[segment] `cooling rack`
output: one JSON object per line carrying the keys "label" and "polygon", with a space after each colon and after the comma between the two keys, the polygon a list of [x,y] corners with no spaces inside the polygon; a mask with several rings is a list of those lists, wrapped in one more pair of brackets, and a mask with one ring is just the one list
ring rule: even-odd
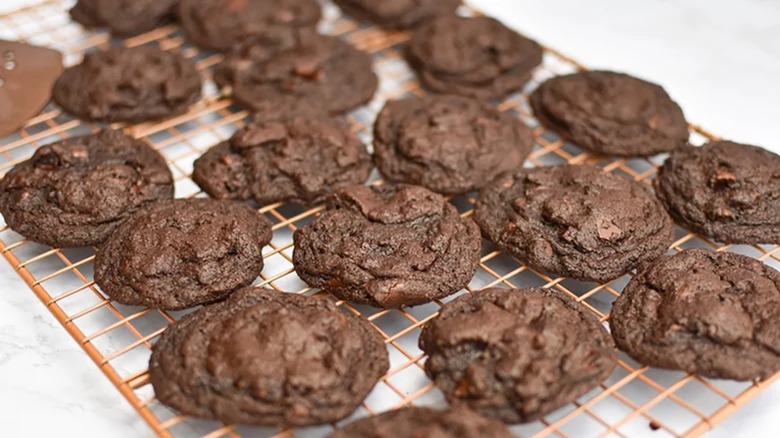
{"label": "cooling rack", "polygon": [[[22,279],[159,437],[214,437],[228,436],[317,437],[327,435],[335,425],[293,430],[236,426],[182,417],[156,401],[148,379],[147,362],[153,342],[169,324],[186,312],[168,312],[123,305],[109,301],[93,283],[94,248],[56,249],[25,240],[0,221],[0,251]],[[778,374],[764,381],[742,382],[711,380],[692,375],[643,367],[621,353],[618,367],[601,386],[535,423],[512,427],[517,436],[599,437],[604,436],[696,436],[717,425],[778,378]],[[367,319],[385,338],[392,367],[348,421],[406,405],[446,406],[443,396],[422,371],[425,357],[416,345],[421,326],[436,315],[441,304],[452,298],[406,309],[388,310],[352,305],[307,287],[295,274],[292,265],[292,232],[313,219],[322,207],[311,209],[279,203],[258,208],[274,223],[274,239],[263,255],[267,265],[255,284],[307,295],[322,294],[345,310]],[[21,40],[62,50],[67,65],[78,62],[85,51],[114,44],[159,46],[193,59],[206,78],[222,56],[194,48],[175,25],[167,26],[127,40],[113,40],[104,32],[87,32],[68,19],[67,11],[73,1],[50,0],[0,16],[0,38]],[[190,179],[193,161],[211,146],[228,137],[247,122],[249,114],[221,95],[209,78],[204,86],[204,99],[184,115],[166,121],[130,126],[112,125],[149,142],[165,156],[175,176],[177,197],[204,196]],[[320,31],[343,38],[372,55],[381,85],[372,103],[347,115],[347,121],[365,144],[371,144],[371,127],[376,114],[387,99],[425,94],[401,56],[407,33],[382,30],[347,19],[332,4],[324,4],[325,17]],[[569,163],[591,163],[649,186],[664,156],[647,159],[617,159],[588,153],[540,126],[530,113],[525,95],[550,76],[585,69],[582,65],[547,47],[543,63],[524,90],[498,103],[500,109],[522,119],[535,130],[535,147],[526,165],[533,166]],[[485,242],[478,272],[464,293],[491,286],[542,286],[560,290],[592,311],[605,325],[612,302],[629,279],[628,275],[606,284],[581,282],[537,272]],[[100,127],[65,115],[59,108],[51,104],[16,133],[0,140],[0,176],[15,164],[28,158],[37,147],[64,138],[89,133]],[[695,246],[746,254],[778,268],[780,246],[720,245],[678,227],[670,253]],[[451,199],[465,217],[472,213],[473,195]],[[698,144],[717,137],[691,124],[691,143]],[[463,8],[462,14],[477,14],[473,9]]]}

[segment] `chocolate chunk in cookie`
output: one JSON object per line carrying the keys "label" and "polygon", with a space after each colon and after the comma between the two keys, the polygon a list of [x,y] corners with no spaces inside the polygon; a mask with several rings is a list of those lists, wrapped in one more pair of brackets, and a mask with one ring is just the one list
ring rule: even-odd
{"label": "chocolate chunk in cookie", "polygon": [[329,200],[328,210],[321,214],[314,222],[296,230],[294,237],[295,247],[293,256],[296,272],[308,285],[325,289],[341,299],[381,307],[395,307],[416,305],[447,296],[465,287],[475,274],[480,255],[481,241],[478,228],[471,219],[461,218],[456,209],[441,196],[421,187],[402,185],[358,186],[337,191]]}
{"label": "chocolate chunk in cookie", "polygon": [[311,108],[319,108],[324,113],[336,115],[346,112],[371,100],[378,86],[378,79],[372,68],[372,62],[369,55],[336,38],[313,34],[299,36],[298,44],[286,49],[269,51],[264,45],[256,48],[246,47],[227,58],[219,68],[215,79],[220,86],[231,88],[234,99],[260,114],[270,114],[292,117],[309,112]]}
{"label": "chocolate chunk in cookie", "polygon": [[317,0],[181,0],[179,7],[180,21],[189,39],[199,46],[220,51],[228,51],[252,40],[274,39],[300,29],[314,29],[321,17],[321,10]]}
{"label": "chocolate chunk in cookie", "polygon": [[674,235],[672,222],[662,205],[638,183],[607,173],[592,165],[567,165],[522,170],[513,174],[505,174],[484,188],[479,196],[474,218],[488,238],[502,248],[526,262],[534,268],[582,280],[605,282],[621,276],[640,264],[663,254],[672,242]]}
{"label": "chocolate chunk in cookie", "polygon": [[541,123],[582,147],[599,153],[623,156],[648,156],[673,150],[686,145],[689,135],[686,121],[681,109],[660,86],[624,74],[605,71],[590,71],[551,78],[540,85],[530,97],[529,101],[537,118]]}
{"label": "chocolate chunk in cookie", "polygon": [[345,123],[322,118],[296,118],[284,121],[256,122],[237,132],[230,140],[219,144],[208,151],[194,162],[193,180],[212,197],[223,199],[245,199],[252,198],[261,205],[284,201],[312,204],[321,202],[335,190],[367,181],[372,168],[370,156],[365,147]]}
{"label": "chocolate chunk in cookie", "polygon": [[617,355],[610,335],[596,318],[582,306],[557,291],[537,288],[517,289],[490,288],[462,296],[443,306],[438,317],[427,323],[420,336],[420,346],[429,356],[425,364],[426,373],[444,393],[449,402],[455,405],[465,404],[483,415],[509,423],[528,422],[538,419],[595,388],[610,375],[617,362]]}
{"label": "chocolate chunk in cookie", "polygon": [[469,18],[454,16],[442,16],[427,22],[416,29],[409,42],[408,51],[409,61],[416,70],[423,85],[434,92],[454,94],[483,99],[501,98],[521,88],[530,79],[531,71],[542,62],[542,48],[535,42],[520,35],[494,19],[486,17]]}
{"label": "chocolate chunk in cookie", "polygon": [[450,410],[440,410],[423,407],[409,407],[390,411],[356,421],[336,431],[328,438],[375,438],[408,437],[455,438],[478,438],[482,437],[501,438],[513,438],[514,436],[503,423],[492,419],[485,418],[466,408],[461,407]]}
{"label": "chocolate chunk in cookie", "polygon": [[233,202],[208,199],[177,199],[151,205],[138,212],[115,231],[97,254],[95,262],[95,282],[112,299],[123,304],[140,305],[170,310],[186,308],[223,299],[238,288],[248,285],[258,276],[263,267],[262,247],[270,242],[272,235],[270,222],[248,206]]}
{"label": "chocolate chunk in cookie", "polygon": [[388,355],[382,337],[368,322],[340,310],[328,300],[249,287],[237,291],[225,301],[208,306],[179,320],[168,329],[154,346],[149,368],[149,376],[157,399],[187,415],[232,423],[294,427],[332,423],[347,416],[356,409],[389,366]]}
{"label": "chocolate chunk in cookie", "polygon": [[663,257],[632,278],[613,305],[610,322],[611,332],[618,347],[643,364],[695,373],[706,377],[745,380],[769,377],[780,369],[780,273],[759,261],[743,255],[699,249],[689,249],[673,256]]}
{"label": "chocolate chunk in cookie", "polygon": [[686,147],[673,152],[660,169],[657,177],[654,181],[657,196],[677,222],[701,234],[725,243],[780,244],[780,156],[759,147],[718,140],[701,147]]}
{"label": "chocolate chunk in cookie", "polygon": [[361,20],[392,28],[409,28],[440,15],[453,15],[462,2],[461,0],[333,0],[344,12]]}
{"label": "chocolate chunk in cookie", "polygon": [[66,69],[54,85],[53,99],[68,112],[85,119],[108,122],[139,122],[164,118],[184,113],[190,105],[199,100],[201,95],[201,78],[193,63],[179,55],[150,46],[129,47],[112,47],[106,51],[87,53],[82,63]]}
{"label": "chocolate chunk in cookie", "polygon": [[503,113],[480,101],[468,98],[448,95],[441,95],[392,101],[388,102],[377,118],[374,130],[374,159],[381,173],[390,180],[422,185],[436,192],[446,194],[461,194],[479,189],[503,172],[521,168],[533,145],[533,133],[520,120]]}
{"label": "chocolate chunk in cookie", "polygon": [[91,28],[107,27],[113,35],[124,36],[133,36],[149,31],[161,25],[171,22],[174,17],[175,10],[179,2],[178,0],[78,0],[75,6],[70,10],[70,14],[73,19],[86,27]]}
{"label": "chocolate chunk in cookie", "polygon": [[97,245],[104,241],[119,225],[143,206],[161,200],[172,198],[174,193],[173,178],[162,156],[144,142],[128,136],[118,131],[106,130],[93,135],[67,139],[38,148],[31,158],[16,165],[0,181],[0,211],[11,229],[34,241],[57,247],[76,247]]}

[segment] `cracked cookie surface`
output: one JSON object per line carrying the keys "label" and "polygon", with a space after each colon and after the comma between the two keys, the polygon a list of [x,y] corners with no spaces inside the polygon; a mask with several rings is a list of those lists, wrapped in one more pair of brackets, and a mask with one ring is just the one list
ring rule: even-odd
{"label": "cracked cookie surface", "polygon": [[480,101],[459,96],[442,95],[389,101],[378,116],[374,129],[374,159],[381,173],[390,180],[421,185],[439,193],[448,194],[461,194],[479,189],[503,172],[520,168],[533,147],[533,133],[522,121],[503,113]]}
{"label": "cracked cookie surface", "polygon": [[335,190],[367,181],[372,168],[371,158],[365,147],[347,125],[338,121],[318,118],[297,118],[283,121],[256,122],[239,131],[228,141],[218,144],[195,161],[192,179],[211,196],[220,199],[253,199],[261,205],[282,201],[312,204],[321,202]]}
{"label": "cracked cookie surface", "polygon": [[295,248],[293,256],[296,272],[309,285],[327,290],[339,298],[359,303],[391,308],[424,303],[456,292],[467,285],[475,273],[480,255],[481,241],[477,227],[470,218],[461,218],[456,209],[441,196],[419,186],[385,184],[380,186],[356,186],[338,191],[328,200],[328,208],[314,222],[296,230],[294,237]]}
{"label": "cracked cookie surface", "polygon": [[143,141],[132,138],[118,131],[105,130],[96,134],[63,140],[38,148],[31,158],[14,166],[0,181],[0,211],[9,227],[32,240],[56,247],[75,247],[99,245],[125,220],[148,203],[172,198],[174,193],[173,177],[162,156]]}
{"label": "cracked cookie surface", "polygon": [[223,299],[238,288],[248,285],[259,275],[263,267],[262,249],[272,238],[271,224],[266,218],[249,207],[232,201],[193,198],[165,201],[146,207],[124,223],[111,235],[97,255],[95,262],[95,281],[102,291],[119,303],[174,310],[186,308]]}
{"label": "cracked cookie surface", "polygon": [[529,422],[538,419],[596,387],[610,375],[617,362],[617,354],[609,334],[594,315],[570,298],[557,291],[538,288],[512,289],[490,288],[464,295],[444,305],[437,317],[425,325],[420,337],[420,348],[429,355],[424,370],[454,406],[465,405],[484,415],[508,423]]}
{"label": "cracked cookie surface", "polygon": [[178,13],[180,21],[189,39],[199,46],[220,51],[228,51],[250,41],[282,38],[301,29],[315,29],[321,16],[321,10],[317,0],[180,0]]}
{"label": "cracked cookie surface", "polygon": [[759,147],[726,141],[717,141],[698,147],[686,147],[673,152],[660,169],[654,183],[658,197],[676,221],[692,230],[725,243],[780,244],[780,156]]}
{"label": "cracked cookie surface", "polygon": [[486,100],[499,99],[519,89],[530,79],[532,70],[542,62],[542,48],[534,41],[520,35],[493,18],[485,17],[474,17],[442,16],[428,21],[416,28],[409,42],[407,54],[411,65],[416,69],[420,80],[426,88],[438,93],[454,94]]}
{"label": "cracked cookie surface", "polygon": [[410,28],[434,17],[441,15],[454,15],[456,10],[461,4],[462,0],[333,0],[345,12],[361,20],[392,28]]}
{"label": "cracked cookie surface", "polygon": [[269,48],[264,44],[246,47],[227,57],[217,69],[218,74],[214,77],[220,87],[232,87],[232,95],[234,99],[261,115],[271,114],[289,118],[302,114],[309,114],[315,107],[325,114],[338,115],[351,110],[371,100],[378,86],[378,79],[372,68],[372,61],[370,55],[337,38],[310,33],[301,33],[295,37],[295,43],[283,42],[277,47]]}
{"label": "cracked cookie surface", "polygon": [[537,118],[545,125],[582,147],[596,152],[621,156],[647,156],[669,151],[686,146],[689,134],[686,120],[679,105],[671,99],[664,89],[655,84],[620,73],[605,71],[588,71],[573,74],[554,77],[541,84],[529,97],[529,102]]}
{"label": "cracked cookie surface", "polygon": [[403,437],[458,438],[478,438],[482,437],[501,438],[513,438],[514,436],[504,424],[495,420],[483,417],[466,408],[460,408],[441,410],[423,407],[407,407],[386,412],[359,420],[342,427],[332,434],[328,438],[380,438]]}
{"label": "cracked cookie surface", "polygon": [[332,423],[346,417],[356,409],[389,366],[387,350],[381,336],[368,322],[341,310],[326,299],[250,287],[237,291],[226,300],[203,308],[182,318],[166,330],[154,346],[149,368],[149,376],[157,398],[163,403],[188,415],[219,420],[227,424],[244,424],[295,427]]}
{"label": "cracked cookie surface", "polygon": [[780,273],[759,261],[743,255],[699,249],[689,249],[672,256],[663,257],[633,278],[613,305],[610,322],[612,334],[618,347],[643,364],[695,373],[706,377],[745,380],[768,377],[780,369]]}
{"label": "cracked cookie surface", "polygon": [[672,221],[658,200],[638,183],[607,173],[592,165],[565,165],[522,170],[516,173],[502,175],[482,190],[478,198],[474,217],[489,240],[538,269],[582,280],[604,282],[617,278],[642,263],[653,259],[664,253],[672,242],[674,235]]}
{"label": "cracked cookie surface", "polygon": [[87,53],[81,63],[65,70],[55,84],[53,90],[53,99],[68,112],[84,119],[107,122],[128,122],[135,123],[169,117],[186,112],[189,106],[200,99],[202,81],[193,62],[179,55],[150,46],[113,47],[105,51]]}
{"label": "cracked cookie surface", "polygon": [[91,28],[108,27],[113,35],[126,36],[137,35],[151,30],[157,27],[173,21],[175,10],[178,5],[179,0],[78,0],[75,6],[70,10],[70,14],[73,19],[86,27]]}

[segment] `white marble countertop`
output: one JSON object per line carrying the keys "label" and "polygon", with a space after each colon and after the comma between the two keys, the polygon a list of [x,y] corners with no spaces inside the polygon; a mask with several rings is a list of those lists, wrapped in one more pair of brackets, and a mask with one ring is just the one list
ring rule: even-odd
{"label": "white marble countertop", "polygon": [[[585,2],[566,0],[471,0],[472,4],[546,44],[574,57],[591,67],[622,70],[662,84],[681,105],[689,119],[706,127],[715,133],[738,141],[759,144],[780,153],[780,131],[777,127],[777,103],[780,99],[780,2],[769,0],[647,0],[642,2],[619,0],[592,0]],[[5,262],[0,262],[0,436],[98,436],[127,437],[152,436],[151,431]],[[780,427],[780,385],[774,385],[708,435],[712,437],[751,436],[775,436]],[[30,0],[2,0],[0,11]]]}

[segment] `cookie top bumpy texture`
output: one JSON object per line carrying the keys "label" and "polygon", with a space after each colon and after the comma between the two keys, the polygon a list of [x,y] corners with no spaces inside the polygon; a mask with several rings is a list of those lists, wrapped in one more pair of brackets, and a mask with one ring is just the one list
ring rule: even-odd
{"label": "cookie top bumpy texture", "polygon": [[112,47],[106,51],[86,53],[82,63],[66,69],[54,85],[53,99],[68,112],[85,119],[108,122],[140,122],[168,117],[184,113],[190,105],[199,100],[201,95],[201,78],[193,63],[179,55],[150,46],[140,46],[132,48]]}
{"label": "cookie top bumpy texture", "polygon": [[658,197],[676,221],[692,230],[725,243],[780,244],[780,156],[759,147],[719,140],[700,147],[682,148],[672,153],[661,168],[654,182]]}
{"label": "cookie top bumpy texture", "polygon": [[482,99],[500,98],[521,88],[530,78],[531,71],[542,62],[542,48],[537,43],[518,34],[493,18],[483,17],[470,18],[453,16],[443,16],[424,23],[414,31],[408,46],[408,55],[410,63],[418,72],[419,77],[424,86],[434,92],[460,95]]}
{"label": "cookie top bumpy texture", "polygon": [[599,153],[623,156],[647,156],[670,151],[686,145],[689,135],[686,121],[681,109],[660,86],[624,74],[606,71],[590,71],[555,77],[544,82],[531,94],[529,101],[536,117],[547,127],[556,131],[580,146]]}
{"label": "cookie top bumpy texture", "polygon": [[144,142],[128,136],[118,131],[105,130],[93,135],[71,138],[38,148],[31,158],[14,166],[0,181],[0,211],[11,229],[34,241],[57,247],[76,247],[97,245],[104,241],[121,223],[143,206],[156,201],[172,198],[174,193],[173,178],[162,156]]}
{"label": "cookie top bumpy texture", "polygon": [[165,332],[154,346],[149,369],[151,383],[159,400],[185,414],[203,418],[216,419],[226,423],[295,427],[336,422],[355,410],[389,366],[387,351],[382,338],[367,322],[340,310],[328,300],[250,287],[239,290],[225,301],[208,306],[177,321]]}
{"label": "cookie top bumpy texture", "polygon": [[499,246],[538,269],[582,280],[605,282],[621,276],[641,263],[657,257],[664,253],[673,240],[674,233],[671,219],[656,198],[638,183],[607,173],[592,165],[567,165],[522,170],[516,173],[502,175],[482,190],[478,198],[474,218],[488,238]]}
{"label": "cookie top bumpy texture", "polygon": [[239,131],[228,141],[218,144],[194,162],[193,180],[211,196],[220,199],[253,199],[262,205],[284,200],[307,204],[319,203],[335,190],[366,182],[372,169],[371,158],[365,147],[345,123],[326,119],[296,118],[284,121],[256,122]]}
{"label": "cookie top bumpy texture", "polygon": [[231,86],[233,98],[254,111],[263,114],[272,114],[287,118],[310,113],[312,108],[320,108],[323,113],[337,115],[346,112],[371,100],[378,86],[378,79],[372,68],[372,61],[369,55],[336,38],[310,33],[303,33],[297,37],[298,43],[289,47],[289,43],[282,43],[280,50],[270,50],[262,46],[256,49],[245,48],[228,57],[219,67],[215,79],[221,87]]}
{"label": "cookie top bumpy texture", "polygon": [[280,38],[299,29],[314,29],[321,17],[321,10],[317,0],[181,0],[179,6],[179,19],[189,39],[202,47],[223,51],[227,51],[253,40],[263,40]]}
{"label": "cookie top bumpy texture", "polygon": [[609,376],[618,361],[612,338],[598,320],[583,307],[557,291],[539,288],[513,289],[490,288],[464,295],[443,306],[438,317],[426,324],[420,336],[420,347],[430,356],[425,364],[425,371],[443,392],[450,403],[456,405],[464,404],[482,414],[508,423],[529,422],[540,418],[594,388]]}
{"label": "cookie top bumpy texture", "polygon": [[424,303],[456,292],[467,285],[475,273],[480,255],[481,241],[478,228],[471,219],[461,218],[456,209],[441,196],[421,187],[404,185],[384,185],[380,186],[357,186],[337,191],[329,200],[328,209],[312,223],[296,230],[294,237],[294,263],[297,274],[309,285],[325,289],[339,298],[359,303],[391,308]]}
{"label": "cookie top bumpy texture", "polygon": [[75,6],[70,10],[70,14],[73,19],[87,28],[108,27],[113,35],[128,36],[137,35],[151,30],[169,22],[173,19],[178,0],[78,0]]}
{"label": "cookie top bumpy texture", "polygon": [[348,14],[365,21],[392,28],[409,28],[439,15],[453,15],[462,2],[461,0],[333,0],[337,5]]}
{"label": "cookie top bumpy texture", "polygon": [[503,423],[492,419],[485,418],[466,408],[457,408],[449,410],[441,410],[422,407],[409,407],[390,411],[353,422],[334,432],[329,438],[381,438],[404,437],[457,438],[480,438],[484,437],[499,438],[513,438],[514,436]]}
{"label": "cookie top bumpy texture", "polygon": [[681,370],[713,378],[744,380],[769,377],[780,369],[780,273],[759,261],[743,255],[699,249],[689,249],[673,256],[663,257],[633,278],[613,305],[610,322],[611,332],[618,347],[640,362],[651,366]]}
{"label": "cookie top bumpy texture", "polygon": [[270,222],[248,206],[233,202],[208,199],[177,199],[152,205],[140,211],[116,230],[105,243],[95,260],[95,280],[98,286],[115,301],[125,304],[138,305],[171,310],[186,308],[223,299],[238,288],[248,285],[258,276],[263,267],[262,248],[270,242],[272,235]]}
{"label": "cookie top bumpy texture", "polygon": [[388,102],[377,118],[374,130],[374,158],[381,173],[390,180],[422,185],[436,192],[446,194],[460,194],[480,189],[501,173],[519,168],[531,150],[533,143],[533,133],[520,120],[503,113],[480,101],[458,96],[441,95],[419,98],[412,98]]}

